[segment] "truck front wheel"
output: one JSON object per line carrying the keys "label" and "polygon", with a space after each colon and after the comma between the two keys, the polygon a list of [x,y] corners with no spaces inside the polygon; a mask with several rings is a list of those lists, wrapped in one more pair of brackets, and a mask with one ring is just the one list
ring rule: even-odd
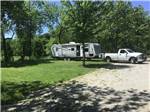
{"label": "truck front wheel", "polygon": [[111,62],[111,58],[110,57],[106,57],[106,62]]}

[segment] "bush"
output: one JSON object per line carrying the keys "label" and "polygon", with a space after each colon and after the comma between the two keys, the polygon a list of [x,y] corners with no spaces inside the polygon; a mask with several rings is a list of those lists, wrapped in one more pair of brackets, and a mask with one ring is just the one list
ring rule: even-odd
{"label": "bush", "polygon": [[35,58],[39,58],[43,56],[44,56],[45,53],[44,48],[43,42],[42,39],[38,38],[36,39],[34,39],[33,42],[33,56],[37,57]]}

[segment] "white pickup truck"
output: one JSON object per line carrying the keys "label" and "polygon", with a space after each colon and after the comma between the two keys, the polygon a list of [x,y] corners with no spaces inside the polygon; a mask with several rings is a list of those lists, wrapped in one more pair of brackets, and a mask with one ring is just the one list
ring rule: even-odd
{"label": "white pickup truck", "polygon": [[120,49],[119,48],[118,53],[105,53],[105,55],[104,56],[106,61],[108,62],[115,61],[126,62],[137,63],[141,63],[145,61],[146,61],[146,57],[143,53],[137,52],[135,52],[130,49]]}

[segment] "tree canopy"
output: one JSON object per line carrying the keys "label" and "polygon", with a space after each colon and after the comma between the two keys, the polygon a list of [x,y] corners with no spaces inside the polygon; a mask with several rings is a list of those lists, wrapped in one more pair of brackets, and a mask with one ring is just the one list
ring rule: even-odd
{"label": "tree canopy", "polygon": [[[72,41],[82,43],[83,47],[86,42],[97,42],[101,44],[102,48],[105,52],[113,52],[120,48],[128,48],[150,54],[150,20],[150,16],[141,6],[137,7],[132,6],[131,2],[127,1],[62,1],[59,5],[57,2],[43,1],[1,1],[1,35],[2,55],[4,63],[6,64],[13,60],[12,58],[17,55],[21,57],[22,61],[27,55],[31,59],[34,57],[40,57],[49,55],[50,46],[54,43],[64,43]],[[13,30],[13,35],[16,35],[15,39],[6,39],[5,34]],[[41,34],[45,27],[49,31],[45,34]],[[85,61],[85,54],[83,59]],[[82,63],[85,65],[85,62]],[[83,52],[84,55],[84,49]]]}

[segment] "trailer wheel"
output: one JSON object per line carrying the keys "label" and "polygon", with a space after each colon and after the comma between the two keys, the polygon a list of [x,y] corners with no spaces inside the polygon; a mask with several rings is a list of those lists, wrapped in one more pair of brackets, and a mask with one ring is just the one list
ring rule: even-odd
{"label": "trailer wheel", "polygon": [[106,57],[106,62],[111,62],[111,58],[110,57]]}

